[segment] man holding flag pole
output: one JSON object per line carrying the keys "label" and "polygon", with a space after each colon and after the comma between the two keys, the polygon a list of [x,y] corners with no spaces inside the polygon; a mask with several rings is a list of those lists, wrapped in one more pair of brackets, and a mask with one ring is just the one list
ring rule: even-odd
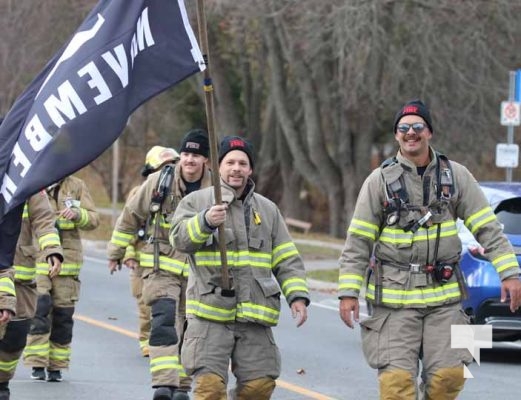
{"label": "man holding flag pole", "polygon": [[[122,132],[132,112],[144,102],[192,75],[205,69],[205,64],[190,24],[183,0],[100,0],[67,43],[52,58],[15,102],[0,127],[0,274],[12,267],[15,247],[20,230],[23,203],[31,195],[84,167],[106,150]],[[12,314],[3,299],[13,295],[0,291],[0,323],[8,322]]]}

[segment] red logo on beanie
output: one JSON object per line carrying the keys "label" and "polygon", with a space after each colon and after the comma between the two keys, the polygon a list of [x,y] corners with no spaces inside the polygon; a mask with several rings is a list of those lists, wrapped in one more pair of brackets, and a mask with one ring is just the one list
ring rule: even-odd
{"label": "red logo on beanie", "polygon": [[230,148],[239,147],[244,148],[245,146],[245,142],[239,139],[232,139],[234,140],[230,140],[229,144]]}
{"label": "red logo on beanie", "polygon": [[402,115],[405,114],[415,114],[419,112],[418,106],[408,105],[410,106],[405,106],[402,111]]}

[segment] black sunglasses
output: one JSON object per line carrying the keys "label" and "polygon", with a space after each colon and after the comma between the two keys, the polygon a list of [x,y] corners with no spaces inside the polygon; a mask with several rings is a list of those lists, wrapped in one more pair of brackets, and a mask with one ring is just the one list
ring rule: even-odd
{"label": "black sunglasses", "polygon": [[405,133],[409,132],[409,131],[411,127],[416,134],[422,133],[426,126],[424,123],[420,122],[415,122],[417,123],[410,124],[406,123],[402,123],[397,126],[397,130],[401,133],[405,134]]}

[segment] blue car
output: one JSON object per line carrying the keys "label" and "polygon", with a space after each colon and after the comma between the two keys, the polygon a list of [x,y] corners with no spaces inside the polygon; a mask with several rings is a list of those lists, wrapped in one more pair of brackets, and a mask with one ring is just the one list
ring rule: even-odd
{"label": "blue car", "polygon": [[[461,268],[467,282],[469,297],[463,301],[463,309],[471,318],[473,324],[488,324],[493,326],[493,339],[497,341],[513,341],[521,339],[521,310],[513,314],[509,308],[509,302],[500,303],[500,280],[492,264],[476,251],[477,243],[474,238],[459,220],[459,235],[463,245],[461,261]],[[503,231],[513,246],[518,261],[521,265],[521,182],[484,182],[480,185],[499,221],[503,226]]]}

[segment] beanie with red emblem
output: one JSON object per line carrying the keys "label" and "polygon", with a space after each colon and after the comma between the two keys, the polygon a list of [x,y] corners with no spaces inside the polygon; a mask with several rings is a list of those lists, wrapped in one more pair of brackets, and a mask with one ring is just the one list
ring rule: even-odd
{"label": "beanie with red emblem", "polygon": [[432,134],[433,131],[431,115],[428,109],[424,103],[420,100],[412,100],[403,105],[400,109],[395,116],[393,129],[393,133],[396,132],[397,126],[401,118],[407,115],[417,115],[423,118],[428,127]]}
{"label": "beanie with red emblem", "polygon": [[241,137],[237,136],[227,136],[222,139],[220,144],[219,151],[219,164],[227,153],[234,150],[239,150],[244,152],[248,156],[252,170],[254,165],[253,153],[253,149],[251,143],[245,139]]}

